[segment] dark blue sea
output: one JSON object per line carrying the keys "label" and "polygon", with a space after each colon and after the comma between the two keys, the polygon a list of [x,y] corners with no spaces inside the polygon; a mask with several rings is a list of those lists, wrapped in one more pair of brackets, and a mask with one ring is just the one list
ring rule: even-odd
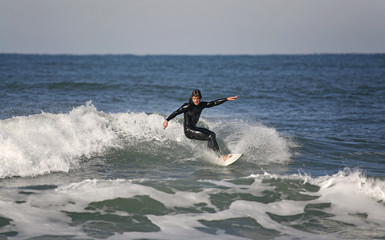
{"label": "dark blue sea", "polygon": [[[36,55],[0,54],[0,239],[66,239],[203,239],[385,239],[385,54],[226,56],[171,56],[97,55]],[[187,139],[183,133],[183,115],[170,121],[168,128],[164,130],[162,124],[166,117],[187,101],[193,89],[200,89],[203,95],[202,101],[210,101],[225,97],[238,96],[237,100],[204,110],[198,125],[215,131],[222,153],[244,153],[237,162],[227,167],[216,165],[215,157],[205,142]]]}

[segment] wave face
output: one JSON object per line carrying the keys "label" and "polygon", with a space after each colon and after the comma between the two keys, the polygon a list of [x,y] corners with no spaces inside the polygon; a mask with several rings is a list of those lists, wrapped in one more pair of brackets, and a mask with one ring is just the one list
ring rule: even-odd
{"label": "wave face", "polygon": [[[108,114],[97,110],[90,101],[87,104],[78,107],[66,114],[54,114],[46,113],[1,120],[0,125],[0,159],[1,163],[0,172],[0,178],[17,176],[26,177],[56,172],[66,172],[79,167],[82,161],[88,161],[97,156],[103,156],[107,151],[109,155],[123,152],[127,154],[143,154],[152,160],[161,159],[173,159],[197,157],[203,158],[209,161],[215,157],[203,142],[190,140],[184,136],[181,121],[172,121],[166,131],[161,127],[164,117],[158,114],[134,113],[133,112]],[[221,147],[227,151],[244,153],[244,160],[253,163],[257,163],[261,165],[273,163],[284,163],[289,161],[290,155],[287,141],[278,134],[276,130],[256,123],[254,124],[236,121],[215,123],[203,119],[203,123],[219,135]]]}

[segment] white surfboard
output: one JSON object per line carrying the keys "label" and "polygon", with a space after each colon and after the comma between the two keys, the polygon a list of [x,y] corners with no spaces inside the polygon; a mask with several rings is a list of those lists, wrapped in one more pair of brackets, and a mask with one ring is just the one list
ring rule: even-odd
{"label": "white surfboard", "polygon": [[233,163],[239,159],[243,154],[230,154],[232,155],[229,159],[225,160],[222,158],[218,158],[217,162],[218,164],[223,166],[227,166]]}

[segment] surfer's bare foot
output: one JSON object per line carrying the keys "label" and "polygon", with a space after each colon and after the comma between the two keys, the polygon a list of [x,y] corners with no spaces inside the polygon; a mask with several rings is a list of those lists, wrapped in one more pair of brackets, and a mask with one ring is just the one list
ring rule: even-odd
{"label": "surfer's bare foot", "polygon": [[232,154],[228,154],[230,155],[223,155],[222,157],[224,161],[229,160],[227,159],[231,158]]}

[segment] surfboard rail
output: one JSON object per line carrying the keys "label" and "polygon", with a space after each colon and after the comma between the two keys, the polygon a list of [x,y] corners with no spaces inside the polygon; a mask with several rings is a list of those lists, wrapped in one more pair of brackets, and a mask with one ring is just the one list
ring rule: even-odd
{"label": "surfboard rail", "polygon": [[217,161],[219,165],[226,166],[230,165],[236,161],[241,157],[244,155],[242,154],[230,154],[232,155],[229,159],[225,160],[222,157],[217,159],[219,160]]}

